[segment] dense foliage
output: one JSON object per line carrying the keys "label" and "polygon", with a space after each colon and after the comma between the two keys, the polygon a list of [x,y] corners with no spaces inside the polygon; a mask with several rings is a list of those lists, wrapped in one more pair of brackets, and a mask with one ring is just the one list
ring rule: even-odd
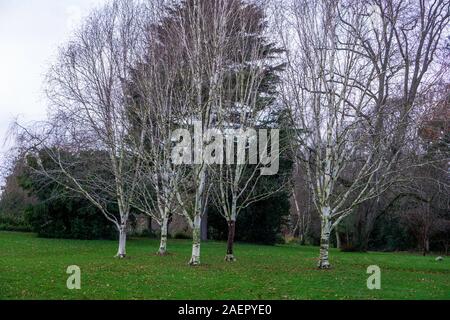
{"label": "dense foliage", "polygon": [[47,199],[36,205],[29,207],[26,212],[26,219],[32,227],[33,231],[42,237],[53,238],[88,239],[114,239],[116,232],[113,225],[107,223],[105,217],[89,204],[86,200],[82,199],[66,197],[59,197],[55,199]]}
{"label": "dense foliage", "polygon": [[[272,245],[282,240],[281,230],[289,214],[289,196],[285,192],[272,195],[269,198],[253,204],[246,208],[238,217],[236,225],[236,241],[240,241]],[[208,207],[208,230],[210,238],[216,240],[226,240],[228,231],[227,223],[214,206]]]}
{"label": "dense foliage", "polygon": [[[56,238],[89,239],[114,239],[116,231],[113,225],[109,223],[102,213],[87,200],[56,183],[34,173],[32,169],[36,164],[36,158],[30,156],[27,160],[30,166],[26,171],[25,169],[18,178],[19,185],[37,200],[34,204],[30,204],[25,211],[24,218],[27,224],[35,232],[41,237]],[[72,168],[82,173],[84,168]]]}

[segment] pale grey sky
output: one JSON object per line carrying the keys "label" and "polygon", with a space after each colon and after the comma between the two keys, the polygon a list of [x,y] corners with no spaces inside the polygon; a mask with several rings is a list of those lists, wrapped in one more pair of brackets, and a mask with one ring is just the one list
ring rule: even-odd
{"label": "pale grey sky", "polygon": [[66,41],[73,30],[88,12],[107,0],[0,0],[0,153],[5,151],[8,147],[4,142],[9,125],[16,117],[25,122],[43,119],[46,114],[46,102],[42,90],[43,85],[42,80],[50,62],[54,59],[58,46]]}

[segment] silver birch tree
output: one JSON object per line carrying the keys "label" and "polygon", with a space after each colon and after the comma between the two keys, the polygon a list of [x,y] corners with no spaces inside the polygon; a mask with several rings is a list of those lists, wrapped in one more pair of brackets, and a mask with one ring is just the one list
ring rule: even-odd
{"label": "silver birch tree", "polygon": [[[278,23],[281,38],[287,50],[288,67],[283,84],[284,101],[290,109],[296,138],[298,159],[305,164],[309,188],[313,196],[313,201],[321,220],[321,241],[318,268],[330,268],[328,257],[330,234],[343,218],[350,214],[355,206],[373,196],[372,181],[373,175],[380,167],[380,162],[372,162],[373,151],[365,145],[365,136],[358,133],[366,120],[363,116],[369,106],[370,99],[367,90],[374,78],[374,69],[354,51],[359,41],[340,24],[338,13],[343,9],[338,2],[324,1],[314,4],[304,1],[292,2],[286,8],[288,13]],[[362,25],[361,17],[356,15],[348,17],[355,26]],[[339,185],[344,176],[349,183],[344,189]]]}
{"label": "silver birch tree", "polygon": [[[279,119],[274,119],[278,105],[274,103],[276,99],[277,72],[281,71],[283,64],[279,62],[279,50],[268,39],[266,25],[265,8],[262,4],[244,5],[236,11],[230,24],[235,27],[234,43],[227,52],[228,65],[225,74],[225,78],[220,87],[216,127],[218,135],[214,139],[213,148],[208,148],[205,157],[209,157],[208,163],[211,174],[211,199],[228,224],[227,254],[224,261],[235,261],[233,249],[236,223],[239,214],[252,203],[265,199],[284,188],[284,183],[275,183],[263,178],[263,175],[278,175],[280,147],[278,127],[272,125]],[[217,154],[222,151],[227,155],[218,158]],[[270,143],[270,158],[267,150]],[[270,142],[267,136],[268,132],[271,136]]]}
{"label": "silver birch tree", "polygon": [[[62,185],[67,189],[87,199],[104,214],[107,220],[115,225],[119,234],[119,245],[116,257],[124,258],[126,254],[127,225],[142,163],[131,148],[129,143],[130,127],[127,114],[126,84],[131,68],[142,53],[142,24],[146,14],[143,6],[133,1],[116,0],[101,8],[93,11],[75,33],[69,43],[60,49],[56,62],[52,65],[46,80],[46,92],[50,102],[49,120],[32,128],[18,127],[18,133],[23,151],[37,157],[38,166],[33,167],[35,173]],[[85,166],[89,173],[84,175],[72,170],[75,164]],[[47,168],[39,158],[42,153],[55,164]],[[137,149],[143,148],[143,137],[146,132],[140,131]],[[118,215],[110,208],[117,207]]]}

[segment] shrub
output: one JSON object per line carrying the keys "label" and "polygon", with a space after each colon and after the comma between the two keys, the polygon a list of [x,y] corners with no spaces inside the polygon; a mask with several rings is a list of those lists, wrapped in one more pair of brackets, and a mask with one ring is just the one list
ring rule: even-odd
{"label": "shrub", "polygon": [[42,203],[29,207],[26,211],[26,218],[33,231],[37,233],[39,237],[56,238],[81,239],[115,239],[117,233],[113,224],[109,223],[105,217],[95,208],[88,204],[87,201],[81,199],[65,198],[66,199],[53,200],[46,203]]}
{"label": "shrub", "polygon": [[26,223],[27,222],[23,219],[17,219],[12,217],[4,216],[0,216],[0,230],[5,231],[27,232],[33,231],[30,225]]}

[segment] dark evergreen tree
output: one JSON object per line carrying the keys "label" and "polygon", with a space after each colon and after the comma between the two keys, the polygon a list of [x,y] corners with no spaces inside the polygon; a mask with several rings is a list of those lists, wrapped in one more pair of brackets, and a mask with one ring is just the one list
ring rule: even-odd
{"label": "dark evergreen tree", "polygon": [[[113,225],[109,223],[102,213],[87,200],[81,197],[76,193],[63,187],[59,184],[50,179],[35,173],[33,169],[37,164],[37,158],[33,156],[28,156],[27,159],[29,167],[18,177],[20,186],[32,196],[37,199],[36,203],[28,206],[25,212],[25,219],[32,229],[38,236],[50,238],[87,239],[115,239],[117,233]],[[92,170],[95,165],[95,161],[92,161],[92,168],[88,168],[81,166],[74,166],[71,169],[81,175],[86,174],[87,170]],[[48,167],[56,165],[50,160],[46,158],[47,153],[41,152],[40,159]],[[117,212],[116,206],[112,200],[109,205],[111,212]],[[91,157],[92,153],[86,152],[77,156],[81,158]],[[63,153],[65,157],[76,157],[67,152]],[[101,156],[101,152],[97,151],[92,152],[96,154],[96,159]]]}

